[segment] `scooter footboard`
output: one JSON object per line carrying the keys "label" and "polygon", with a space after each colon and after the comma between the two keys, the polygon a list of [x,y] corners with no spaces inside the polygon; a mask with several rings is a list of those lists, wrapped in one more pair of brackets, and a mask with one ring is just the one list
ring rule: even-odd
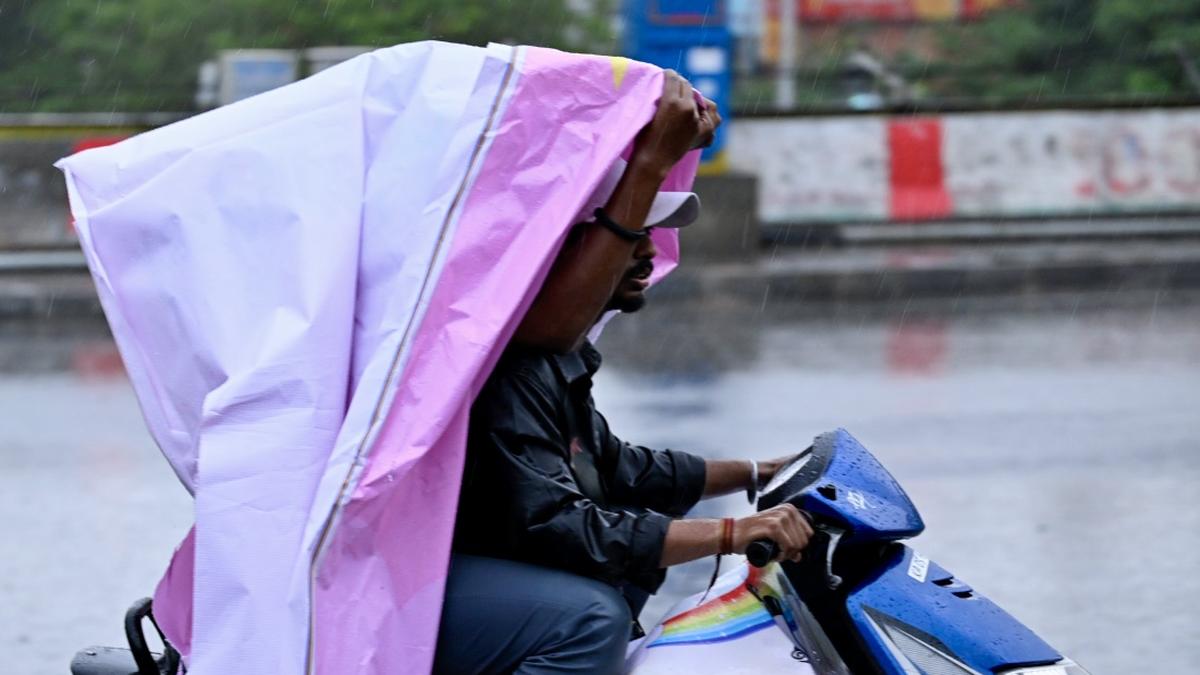
{"label": "scooter footboard", "polygon": [[773,615],[761,598],[766,593],[778,598],[783,592],[772,580],[776,569],[760,570],[743,563],[720,577],[708,592],[698,593],[679,602],[645,637],[631,646],[626,665],[626,673],[638,675],[719,675],[740,674],[818,675],[824,671],[814,668],[809,649],[795,643],[786,619]]}
{"label": "scooter footboard", "polygon": [[881,672],[899,675],[916,672],[956,674],[991,673],[1005,668],[1050,664],[1061,660],[1062,656],[1019,621],[943,568],[903,544],[891,545],[878,572],[860,583],[848,593],[846,607],[853,630]]}

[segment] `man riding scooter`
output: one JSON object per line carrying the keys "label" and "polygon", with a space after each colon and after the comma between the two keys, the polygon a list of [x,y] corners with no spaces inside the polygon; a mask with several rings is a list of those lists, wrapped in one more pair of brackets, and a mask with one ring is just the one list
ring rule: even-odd
{"label": "man riding scooter", "polygon": [[[125,617],[128,650],[97,646],[79,651],[70,667],[76,675],[258,673],[372,674],[443,672],[615,672],[642,600],[672,563],[744,549],[755,568],[740,564],[651,628],[626,665],[645,675],[741,671],[897,675],[919,672],[1019,675],[1087,674],[965,582],[903,543],[925,529],[920,515],[897,481],[844,429],[820,435],[793,462],[718,462],[628,445],[612,435],[588,394],[600,357],[584,340],[605,312],[640,309],[656,255],[648,228],[681,226],[695,217],[695,195],[658,191],[690,182],[695,155],[678,159],[707,140],[720,118],[682,79],[642,63],[533,48],[420,43],[379,50],[296,85],[62,161],[81,242],[153,436],[195,500],[196,525],[176,552],[153,600],[139,600]],[[768,478],[757,516],[743,519],[686,520],[686,510],[703,496],[756,488]],[[152,654],[142,629],[145,618],[162,628],[164,654]],[[459,514],[448,587],[445,561]],[[429,151],[446,165],[431,177]],[[214,200],[211,187],[224,186],[228,199]],[[577,217],[584,194],[594,201]]]}
{"label": "man riding scooter", "polygon": [[628,165],[618,161],[589,203],[595,206],[569,236],[542,288],[472,408],[465,470],[435,664],[438,673],[620,672],[633,621],[648,595],[660,587],[667,567],[712,555],[742,553],[751,542],[764,537],[779,543],[781,558],[798,560],[813,531],[799,511],[787,503],[742,519],[688,519],[683,516],[701,499],[749,489],[752,494],[791,458],[766,461],[707,460],[676,450],[653,450],[620,441],[595,408],[589,391],[601,357],[585,337],[606,311],[635,312],[643,306],[656,250],[649,236],[650,227],[682,227],[696,218],[695,195],[658,192],[664,177],[688,151],[709,144],[721,120],[712,101],[699,99],[682,76],[667,70],[655,116],[639,135]]}

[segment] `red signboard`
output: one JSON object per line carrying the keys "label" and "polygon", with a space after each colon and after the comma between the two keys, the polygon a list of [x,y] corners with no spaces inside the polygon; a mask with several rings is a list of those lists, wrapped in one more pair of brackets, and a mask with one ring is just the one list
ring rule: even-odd
{"label": "red signboard", "polygon": [[[828,23],[863,21],[890,22],[950,20],[976,18],[993,9],[1008,4],[1012,0],[796,0],[801,22]],[[769,7],[767,12],[777,12],[777,8]]]}
{"label": "red signboard", "polygon": [[863,20],[879,20],[883,21],[908,20],[913,18],[913,0],[801,0],[800,15],[802,21],[822,21],[833,22]]}
{"label": "red signboard", "polygon": [[961,0],[960,17],[967,18],[973,18],[978,17],[988,12],[1005,6],[1014,4],[1014,0]]}

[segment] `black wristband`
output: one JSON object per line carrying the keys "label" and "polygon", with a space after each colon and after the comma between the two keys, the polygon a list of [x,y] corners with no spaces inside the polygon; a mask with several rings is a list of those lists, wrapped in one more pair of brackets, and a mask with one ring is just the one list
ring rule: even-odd
{"label": "black wristband", "polygon": [[594,212],[595,222],[603,226],[621,238],[627,241],[636,242],[648,236],[649,232],[645,229],[641,230],[631,230],[624,227],[609,217],[607,213],[601,208],[596,208]]}

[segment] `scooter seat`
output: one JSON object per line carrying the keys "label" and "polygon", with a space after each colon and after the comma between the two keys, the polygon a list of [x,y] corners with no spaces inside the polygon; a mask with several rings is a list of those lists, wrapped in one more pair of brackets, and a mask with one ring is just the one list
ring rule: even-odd
{"label": "scooter seat", "polygon": [[[139,669],[132,652],[128,649],[103,646],[94,646],[79,651],[71,661],[70,668],[71,675],[144,675]],[[153,657],[159,665],[162,673],[162,654],[153,653]]]}

